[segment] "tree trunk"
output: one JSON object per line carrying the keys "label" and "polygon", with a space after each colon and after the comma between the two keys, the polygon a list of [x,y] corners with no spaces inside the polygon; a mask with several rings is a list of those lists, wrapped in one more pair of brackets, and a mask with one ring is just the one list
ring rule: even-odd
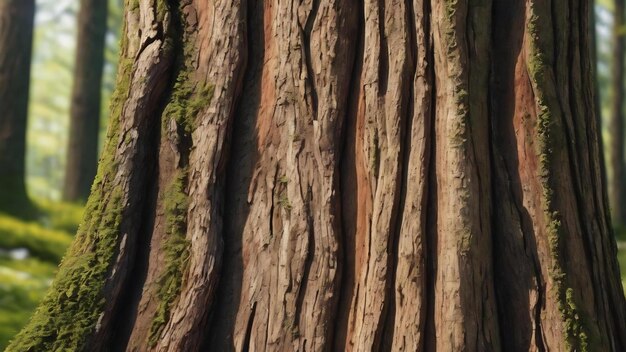
{"label": "tree trunk", "polygon": [[2,0],[0,4],[0,185],[0,211],[26,217],[33,215],[33,207],[27,195],[25,180],[25,162],[27,117],[34,17],[35,11],[35,0]]}
{"label": "tree trunk", "polygon": [[595,114],[587,1],[423,1],[327,0],[294,2],[274,0],[153,2],[128,0],[117,91],[113,101],[112,123],[85,219],[50,291],[29,325],[14,340],[8,351],[38,349],[198,351],[202,350],[393,351],[555,351],[568,350],[621,351],[626,350],[626,313],[601,164],[598,123]]}
{"label": "tree trunk", "polygon": [[78,36],[70,117],[70,132],[63,194],[63,198],[68,201],[87,200],[96,172],[98,156],[98,139],[100,123],[102,76],[104,65],[105,40],[107,25],[107,0],[82,0],[78,17]]}
{"label": "tree trunk", "polygon": [[625,4],[624,0],[615,0],[614,19],[614,39],[613,56],[612,79],[612,90],[613,94],[612,101],[611,124],[611,169],[612,167],[611,202],[613,219],[616,225],[621,226],[626,225],[626,175],[624,171],[624,106],[623,102],[624,96],[624,68],[625,42],[624,31],[626,27],[624,20]]}

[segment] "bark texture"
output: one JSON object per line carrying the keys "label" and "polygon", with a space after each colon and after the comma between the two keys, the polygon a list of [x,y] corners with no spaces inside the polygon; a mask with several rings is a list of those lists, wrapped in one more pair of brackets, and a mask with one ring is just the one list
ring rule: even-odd
{"label": "bark texture", "polygon": [[64,349],[150,351],[530,351],[621,351],[626,349],[626,315],[603,174],[591,56],[588,2],[581,0],[526,1],[350,0],[149,1],[127,1],[122,59],[109,136],[83,224],[51,290],[31,322],[14,340],[8,351]]}
{"label": "bark texture", "polygon": [[35,9],[35,0],[5,0],[0,3],[0,184],[0,211],[6,212],[21,216],[31,216],[33,209],[26,192],[25,176],[26,136],[31,58]]}
{"label": "bark texture", "polygon": [[75,201],[86,200],[89,195],[92,183],[96,174],[98,157],[98,139],[100,124],[102,75],[104,67],[104,54],[107,25],[107,0],[81,0],[78,18],[78,32],[76,56],[70,113],[70,131],[63,194],[63,198],[68,201]]}

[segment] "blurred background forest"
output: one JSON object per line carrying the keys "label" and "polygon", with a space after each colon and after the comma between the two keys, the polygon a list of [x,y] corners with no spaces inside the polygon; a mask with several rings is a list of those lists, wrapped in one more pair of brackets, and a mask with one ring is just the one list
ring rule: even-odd
{"label": "blurred background forest", "polygon": [[[25,181],[33,212],[22,214],[0,205],[0,349],[4,348],[13,335],[24,325],[51,282],[57,267],[81,219],[84,196],[78,194],[68,195],[66,171],[70,141],[73,89],[76,78],[76,61],[82,50],[92,50],[78,44],[80,7],[95,2],[86,0],[36,0],[27,125],[25,160],[26,164]],[[626,212],[625,198],[626,176],[623,170],[616,170],[615,165],[624,165],[624,102],[624,38],[626,31],[624,24],[624,0],[597,0],[595,7],[595,26],[597,53],[597,72],[606,161],[617,237],[622,274],[626,273],[626,233],[623,229],[626,217],[615,213]],[[109,100],[114,89],[123,9],[122,0],[108,0],[108,9],[104,10],[106,17],[106,31],[103,56],[100,113],[97,136],[88,137],[97,146],[102,144],[106,130]],[[8,202],[0,196],[0,200],[19,208],[19,202]],[[78,182],[72,177],[70,184]],[[3,117],[0,110],[0,122]]]}

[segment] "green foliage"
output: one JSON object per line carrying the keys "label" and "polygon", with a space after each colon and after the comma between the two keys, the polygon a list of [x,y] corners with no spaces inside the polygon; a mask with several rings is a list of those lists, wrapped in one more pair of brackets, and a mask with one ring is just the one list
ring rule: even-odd
{"label": "green foliage", "polygon": [[22,221],[15,218],[0,214],[0,248],[9,249],[26,248],[33,255],[51,263],[58,263],[63,256],[72,239],[66,232],[57,231],[45,228],[40,223]]}
{"label": "green foliage", "polygon": [[0,249],[6,250],[24,248],[29,251],[29,257],[22,259],[12,258],[8,254],[0,252],[0,350],[4,349],[10,340],[28,321],[33,311],[44,296],[57,269],[57,265],[72,240],[73,231],[67,231],[78,226],[80,207],[70,204],[60,204],[37,202],[43,215],[39,222],[27,221],[0,214]]}
{"label": "green foliage", "polygon": [[43,215],[39,220],[47,227],[57,230],[64,231],[72,235],[76,233],[78,229],[80,221],[82,220],[84,207],[82,205],[78,204],[62,202],[54,202],[45,200],[35,202]]}
{"label": "green foliage", "polygon": [[29,259],[17,261],[0,256],[0,350],[3,350],[7,345],[10,339],[14,337],[25,324],[28,320],[32,312],[43,297],[49,286],[49,281],[55,270],[56,266],[45,262],[41,262],[35,259]]}

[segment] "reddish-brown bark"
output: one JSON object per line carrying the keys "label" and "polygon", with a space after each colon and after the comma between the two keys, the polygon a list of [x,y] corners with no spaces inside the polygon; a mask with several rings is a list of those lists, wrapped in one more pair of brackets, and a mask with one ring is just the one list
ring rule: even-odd
{"label": "reddish-brown bark", "polygon": [[[109,138],[113,163],[103,162],[91,202],[95,207],[121,186],[121,221],[110,228],[95,225],[107,220],[109,202],[87,220],[62,270],[87,285],[104,281],[104,287],[65,296],[73,281],[61,275],[31,324],[17,338],[10,351],[30,347],[133,350],[430,351],[624,350],[626,343],[624,301],[603,180],[591,73],[588,3],[581,1],[391,1],[313,0],[298,2],[266,0],[200,2],[187,0],[178,7],[142,0],[137,8],[129,7],[126,16],[126,43],[120,87],[128,77],[131,84]],[[74,262],[91,254],[104,257],[105,271],[88,275]],[[79,329],[64,314],[89,312],[76,340],[56,332]],[[104,240],[114,243],[115,255],[105,256],[97,244]],[[60,314],[54,307],[70,307]]]}

